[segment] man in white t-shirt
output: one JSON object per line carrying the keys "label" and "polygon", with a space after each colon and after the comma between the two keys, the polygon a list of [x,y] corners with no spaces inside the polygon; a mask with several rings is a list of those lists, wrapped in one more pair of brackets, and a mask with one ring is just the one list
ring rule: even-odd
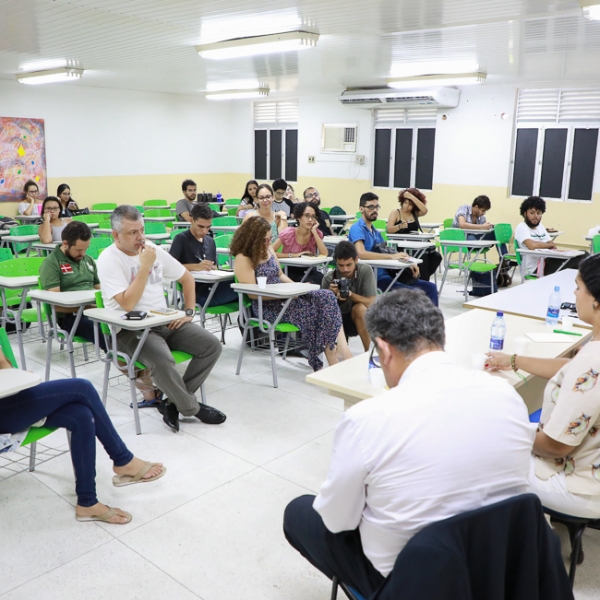
{"label": "man in white t-shirt", "polygon": [[[532,250],[537,249],[556,249],[554,242],[541,222],[542,217],[546,210],[546,203],[541,197],[533,196],[523,201],[520,207],[520,213],[525,222],[519,224],[515,230],[515,239],[519,246]],[[548,257],[544,259],[544,272],[539,275],[547,275],[555,272],[564,264],[564,268],[572,268],[577,269],[580,261],[589,254],[585,254],[572,258],[565,264],[563,259]],[[528,254],[522,256],[522,262],[525,273],[529,275],[537,274],[541,258]]]}
{"label": "man in white t-shirt", "polygon": [[443,314],[420,291],[403,289],[380,296],[366,312],[367,329],[376,346],[380,365],[390,390],[376,397],[362,401],[345,412],[335,432],[332,458],[327,478],[317,496],[302,496],[291,502],[285,510],[284,532],[290,544],[329,578],[334,577],[369,598],[391,571],[398,555],[411,537],[431,523],[523,493],[527,488],[533,434],[523,400],[507,381],[484,372],[467,370],[455,364],[444,351],[445,337]]}
{"label": "man in white t-shirt", "polygon": [[[182,285],[186,316],[167,325],[152,328],[139,355],[139,360],[150,369],[154,381],[167,398],[157,406],[164,421],[174,431],[179,431],[179,413],[185,416],[195,416],[204,423],[217,424],[225,422],[225,415],[218,410],[198,402],[195,393],[208,376],[221,354],[221,345],[215,336],[196,324],[191,324],[195,311],[195,282],[189,271],[165,251],[145,239],[143,218],[135,207],[124,205],[116,208],[110,217],[114,243],[104,250],[97,261],[98,273],[105,307],[111,309],[136,310],[148,312],[167,308],[162,280],[176,280]],[[139,342],[139,332],[121,330],[117,336],[118,349],[132,356]],[[182,379],[177,370],[170,350],[183,351],[193,356]]]}

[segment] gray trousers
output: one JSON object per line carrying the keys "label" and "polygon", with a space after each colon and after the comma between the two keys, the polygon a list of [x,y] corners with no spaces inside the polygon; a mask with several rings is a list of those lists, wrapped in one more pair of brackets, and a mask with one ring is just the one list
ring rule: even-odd
{"label": "gray trousers", "polygon": [[[172,330],[165,326],[152,328],[137,359],[151,370],[152,378],[157,386],[176,406],[179,412],[185,416],[195,416],[200,409],[195,393],[208,376],[221,354],[222,347],[217,337],[200,326],[189,322],[184,324],[178,329]],[[117,348],[131,356],[137,346],[141,332],[121,330],[117,337]],[[182,378],[178,372],[170,350],[183,351],[193,356]]]}

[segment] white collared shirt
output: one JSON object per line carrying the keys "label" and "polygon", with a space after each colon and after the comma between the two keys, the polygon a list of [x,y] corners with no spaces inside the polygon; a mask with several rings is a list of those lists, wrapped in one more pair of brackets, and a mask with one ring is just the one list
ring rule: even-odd
{"label": "white collared shirt", "polygon": [[327,478],[314,502],[314,508],[321,515],[327,528],[334,533],[359,528],[364,552],[376,569],[386,576],[392,569],[397,555],[412,536],[430,523],[525,492],[533,439],[526,408],[522,399],[507,381],[487,373],[466,370],[453,363],[446,353],[438,351],[421,355],[406,369],[398,386],[377,397],[363,401],[345,412],[335,434],[332,460]]}

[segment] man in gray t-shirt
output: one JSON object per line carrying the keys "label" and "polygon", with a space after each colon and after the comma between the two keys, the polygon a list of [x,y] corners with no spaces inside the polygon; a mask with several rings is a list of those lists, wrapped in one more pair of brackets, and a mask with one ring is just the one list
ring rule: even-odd
{"label": "man in gray t-shirt", "polygon": [[191,222],[191,218],[190,214],[192,209],[196,202],[197,194],[197,185],[192,179],[185,179],[182,184],[182,190],[184,194],[184,198],[178,201],[176,205],[177,221],[183,222],[184,221]]}
{"label": "man in gray t-shirt", "polygon": [[[360,336],[365,352],[369,349],[371,341],[366,328],[365,315],[367,308],[375,301],[377,292],[375,274],[369,265],[359,264],[357,250],[351,242],[343,241],[336,245],[333,257],[337,267],[325,276],[321,284],[322,289],[329,289],[336,295],[342,316],[344,331],[347,337]],[[340,283],[333,283],[338,281],[342,278],[347,278],[349,285],[349,292],[347,297],[341,297]]]}

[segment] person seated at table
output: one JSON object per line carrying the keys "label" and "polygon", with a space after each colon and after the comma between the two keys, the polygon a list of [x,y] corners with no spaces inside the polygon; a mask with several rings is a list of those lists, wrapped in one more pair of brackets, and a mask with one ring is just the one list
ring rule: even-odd
{"label": "person seated at table", "polygon": [[63,183],[58,186],[57,191],[57,197],[59,198],[61,205],[61,217],[65,217],[70,218],[78,214],[89,214],[89,208],[80,209],[79,207],[72,197],[70,187],[66,184]]}
{"label": "person seated at table", "polygon": [[[324,352],[329,365],[338,363],[338,357],[344,359],[351,357],[343,331],[341,314],[334,294],[328,290],[317,290],[294,298],[284,313],[282,320],[293,324],[301,330],[303,343],[308,347],[308,363],[316,372],[324,366],[318,355]],[[267,284],[284,283],[295,283],[284,274],[271,247],[271,227],[267,221],[261,217],[254,217],[245,222],[235,233],[231,245],[231,254],[235,256],[234,265],[235,275],[240,283],[257,284],[257,277],[267,277]],[[263,303],[263,318],[272,323],[277,319],[285,301],[265,297]],[[258,315],[258,304],[257,297],[250,294],[254,315]]]}
{"label": "person seated at table", "polygon": [[[163,278],[171,281],[175,280],[182,284],[186,315],[167,324],[152,328],[139,354],[139,360],[150,369],[153,380],[167,398],[156,406],[163,416],[163,420],[173,431],[179,431],[179,413],[189,417],[194,416],[204,423],[221,424],[226,418],[223,413],[207,405],[198,403],[195,393],[208,376],[220,356],[222,347],[217,338],[198,325],[191,322],[195,313],[195,282],[189,271],[164,250],[145,239],[143,218],[135,206],[123,205],[116,208],[111,215],[111,224],[114,243],[103,251],[98,260],[98,272],[105,307],[109,309],[131,311],[164,311],[167,307],[163,286]],[[139,331],[122,329],[117,335],[118,349],[132,356],[138,345]],[[192,358],[182,378],[177,369],[171,350],[178,350],[191,354]]]}
{"label": "person seated at table", "polygon": [[182,222],[186,221],[191,223],[191,218],[190,214],[193,207],[196,203],[197,197],[197,185],[192,179],[187,179],[182,182],[182,189],[184,196],[184,198],[177,201],[176,205],[177,221]]}
{"label": "person seated at table", "polygon": [[258,187],[258,182],[255,180],[251,180],[247,182],[247,183],[239,205],[236,211],[236,217],[244,217],[247,212],[255,209],[256,199],[256,194]]}
{"label": "person seated at table", "polygon": [[67,225],[72,219],[61,216],[61,204],[58,198],[53,196],[49,196],[43,201],[42,208],[42,215],[43,219],[42,223],[38,228],[38,235],[42,243],[62,242],[62,232]]}
{"label": "person seated at table", "polygon": [[[328,252],[323,242],[323,234],[318,228],[318,224],[315,205],[306,202],[294,205],[293,217],[298,221],[298,227],[289,227],[281,232],[278,238],[271,246],[278,258],[295,258],[305,256],[315,256],[328,257]],[[306,267],[289,266],[287,272],[288,277],[294,281],[301,282],[306,272]],[[324,275],[313,267],[305,282],[320,285]]]}
{"label": "person seated at table", "polygon": [[319,230],[326,236],[334,235],[330,219],[328,213],[320,209],[321,200],[319,192],[313,187],[309,187],[304,190],[303,197],[305,202],[310,202],[316,207],[318,212],[317,214],[319,226]]}
{"label": "person seated at table", "polygon": [[30,179],[24,185],[24,199],[18,204],[17,211],[19,215],[29,216],[42,215],[42,210],[41,212],[42,204],[38,198],[39,192],[39,188],[36,182]]}
{"label": "person seated at table", "polygon": [[[367,308],[375,301],[377,292],[376,280],[372,269],[369,265],[358,263],[358,254],[354,244],[348,241],[342,241],[336,245],[333,256],[333,260],[336,265],[336,269],[329,271],[322,280],[321,285],[322,289],[330,289],[336,296],[341,311],[344,331],[347,337],[360,336],[365,352],[369,349],[371,341],[366,326],[365,316]],[[348,296],[342,296],[340,292],[340,281],[343,277],[348,281]]]}
{"label": "person seated at table", "polygon": [[282,231],[288,227],[288,223],[287,214],[283,211],[276,212],[273,210],[274,194],[272,187],[268,184],[262,184],[257,188],[256,199],[257,209],[247,212],[244,217],[243,223],[254,217],[260,216],[266,220],[271,226],[271,241],[273,242],[278,238]]}
{"label": "person seated at table", "polygon": [[300,201],[298,200],[300,199],[296,198],[294,189],[292,185],[288,183],[285,195],[285,198],[289,200],[292,204],[296,204]]}
{"label": "person seated at table", "polygon": [[[98,501],[95,482],[96,438],[100,441],[113,463],[113,485],[120,487],[132,484],[152,482],[162,477],[167,469],[160,463],[146,462],[134,456],[117,433],[95,388],[89,381],[77,378],[45,382],[12,395],[0,399],[0,450],[18,446],[22,443],[30,427],[63,428],[71,432],[70,445],[72,462],[75,473],[75,485],[77,500],[75,514],[77,521],[99,521],[111,524],[127,524],[133,519],[131,514],[118,508],[112,508]],[[0,369],[11,369],[12,365],[0,349]]]}
{"label": "person seated at table", "polygon": [[[213,217],[211,208],[206,203],[198,203],[192,209],[190,215],[192,220],[190,228],[174,237],[169,253],[189,271],[208,271],[217,269],[217,251],[214,239],[209,235]],[[238,301],[238,294],[233,291],[228,283],[224,284],[219,284],[211,300],[210,307]],[[196,302],[202,306],[206,303],[212,284],[195,282]]]}
{"label": "person seated at table", "polygon": [[272,185],[274,197],[273,210],[285,212],[289,219],[293,208],[294,203],[287,199],[286,194],[288,186],[287,182],[283,179],[279,178],[279,179],[274,180]]}
{"label": "person seated at table", "polygon": [[[530,250],[541,249],[547,249],[558,250],[553,240],[541,222],[546,209],[546,203],[541,197],[533,196],[524,200],[520,206],[520,213],[524,220],[515,229],[515,239],[520,248],[526,248]],[[522,263],[525,273],[529,275],[547,275],[555,272],[564,264],[563,268],[577,268],[582,259],[589,255],[586,251],[584,254],[574,257],[565,262],[562,258],[545,257],[543,274],[539,272],[541,268],[541,259],[536,256],[527,254],[522,255]]]}
{"label": "person seated at table", "polygon": [[[388,233],[409,233],[422,231],[419,221],[419,217],[425,216],[428,211],[426,204],[426,197],[421,191],[416,188],[409,188],[399,193],[398,200],[400,204],[399,208],[393,210],[388,217],[386,229]],[[437,269],[441,263],[442,259],[442,255],[433,248],[426,251],[421,257],[422,262],[419,266],[420,278],[425,281],[429,281],[431,276]]]}
{"label": "person seated at table", "polygon": [[[377,220],[380,208],[378,196],[370,191],[362,195],[359,202],[361,214],[361,219],[352,225],[347,239],[356,246],[359,259],[368,260],[410,260],[406,253],[398,252],[387,253],[388,249],[380,232],[373,227],[373,222]],[[433,283],[419,279],[420,273],[418,265],[412,265],[405,269],[399,280],[395,283],[393,289],[408,287],[421,288],[434,304],[438,306],[438,295],[436,287]],[[388,288],[396,274],[391,275],[385,268],[377,268],[377,282],[378,288],[384,291]]]}
{"label": "person seated at table", "polygon": [[[377,353],[371,361],[380,366],[390,390],[358,403],[343,413],[335,432],[332,457],[327,477],[317,496],[307,495],[295,499],[287,506],[284,516],[284,533],[289,543],[329,578],[334,577],[369,598],[391,571],[399,553],[412,537],[429,524],[524,493],[526,488],[532,437],[526,408],[521,397],[505,379],[458,366],[444,351],[445,340],[444,317],[419,290],[400,290],[379,297],[366,312],[366,324]],[[367,364],[359,364],[356,379],[367,381]]]}
{"label": "person seated at table", "polygon": [[488,354],[488,368],[493,371],[502,370],[520,370],[549,380],[545,388],[541,415],[535,437],[531,459],[528,491],[538,495],[544,507],[572,516],[596,519],[600,518],[600,436],[596,435],[600,427],[600,386],[597,381],[600,371],[600,255],[594,255],[581,261],[576,279],[575,294],[578,318],[593,327],[592,339],[571,359],[563,358],[549,359],[492,352]]}

